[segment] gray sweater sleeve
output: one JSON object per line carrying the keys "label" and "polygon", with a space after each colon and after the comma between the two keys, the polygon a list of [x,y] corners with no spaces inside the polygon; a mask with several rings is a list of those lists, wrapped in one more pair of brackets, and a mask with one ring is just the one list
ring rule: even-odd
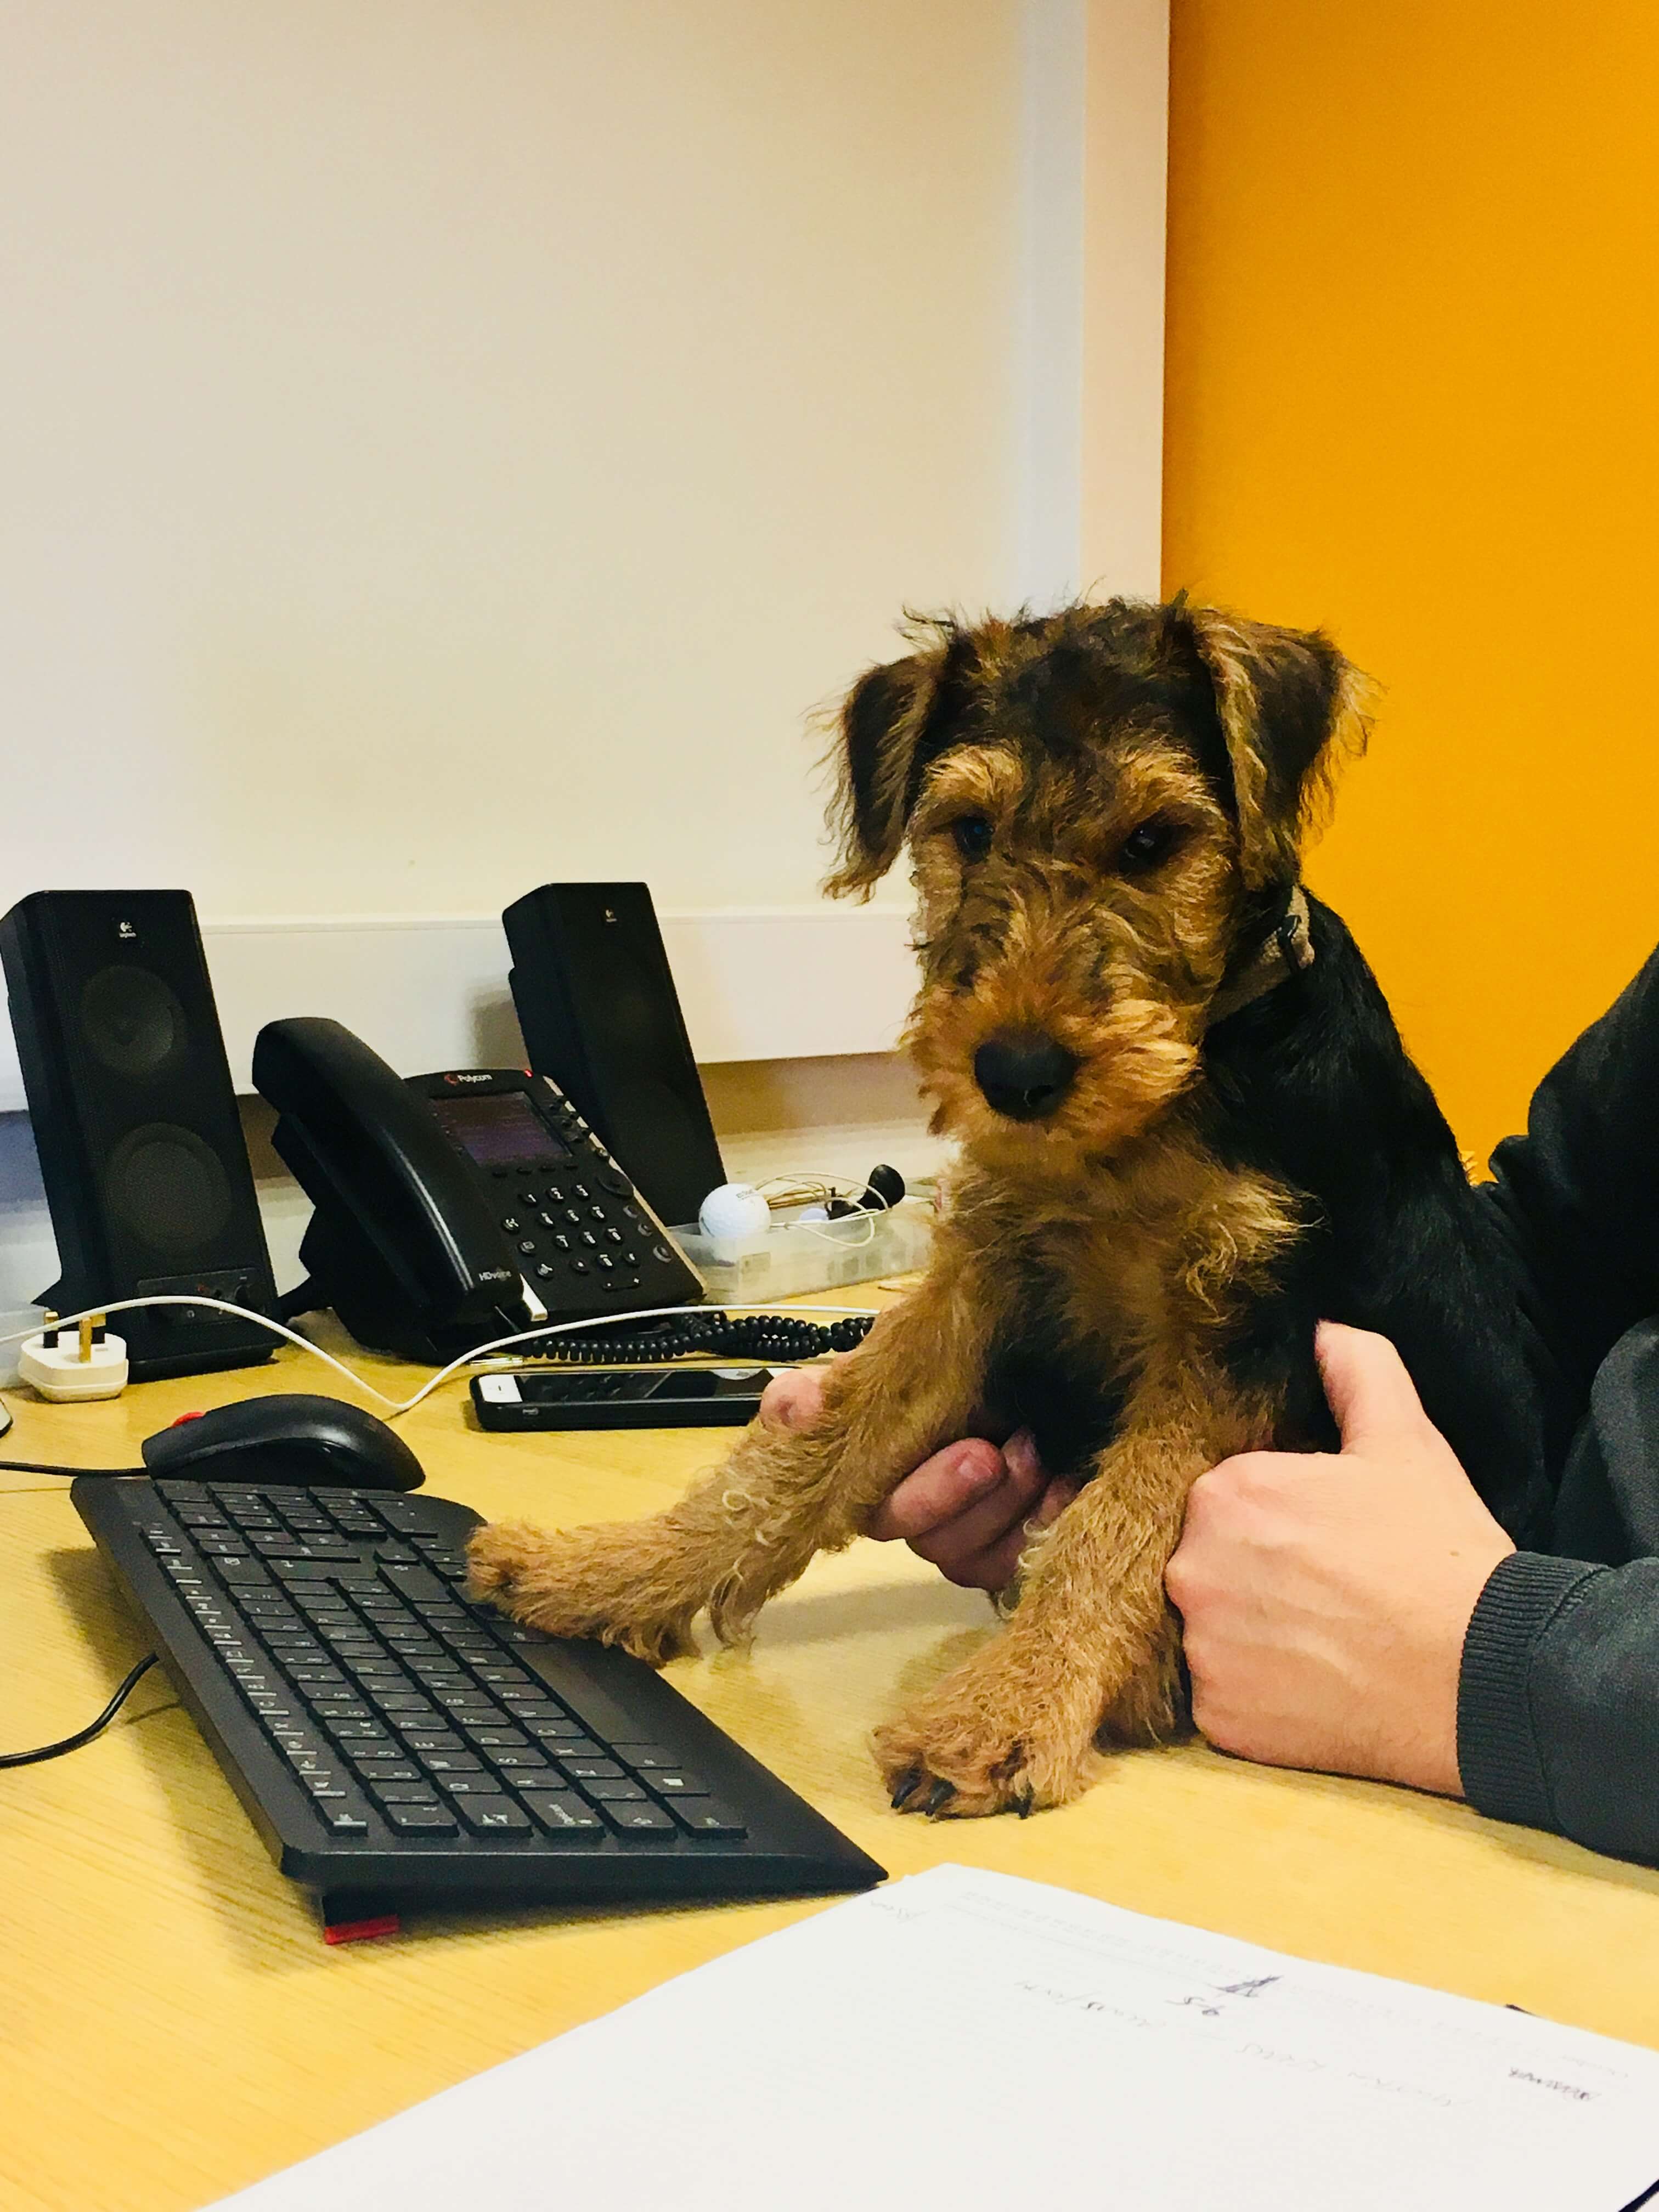
{"label": "gray sweater sleeve", "polygon": [[1607,1854],[1659,1865],[1659,1558],[1639,1558],[1617,1568],[1517,1552],[1494,1570],[1476,1606],[1464,1644],[1458,1698],[1458,1758],[1466,1796],[1478,1809],[1493,1817],[1554,1831]]}

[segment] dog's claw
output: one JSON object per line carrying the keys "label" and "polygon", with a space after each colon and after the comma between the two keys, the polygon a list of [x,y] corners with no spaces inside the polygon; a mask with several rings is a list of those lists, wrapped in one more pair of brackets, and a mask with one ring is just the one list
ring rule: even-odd
{"label": "dog's claw", "polygon": [[1027,1790],[1015,1802],[1015,1808],[1022,1820],[1028,1819],[1035,1809],[1035,1798],[1032,1791]]}
{"label": "dog's claw", "polygon": [[955,1786],[945,1779],[936,1779],[929,1794],[924,1810],[929,1817],[936,1816],[956,1795]]}
{"label": "dog's claw", "polygon": [[914,1767],[908,1770],[900,1777],[890,1800],[893,1809],[902,1810],[920,1789],[924,1778],[921,1770]]}

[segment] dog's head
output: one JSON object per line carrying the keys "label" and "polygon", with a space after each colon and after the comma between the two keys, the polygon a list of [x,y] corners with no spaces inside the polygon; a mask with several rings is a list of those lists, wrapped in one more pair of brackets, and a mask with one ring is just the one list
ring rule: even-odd
{"label": "dog's head", "polygon": [[1177,599],[1165,606],[1113,600],[1036,620],[913,623],[908,656],[866,672],[842,707],[836,749],[842,859],[827,890],[866,896],[908,844],[919,898],[918,945],[924,978],[906,1039],[945,1127],[989,1164],[1065,1166],[1110,1153],[1154,1121],[1192,1079],[1211,1005],[1232,957],[1296,882],[1302,841],[1343,738],[1362,738],[1357,676],[1325,636],[1254,623]]}

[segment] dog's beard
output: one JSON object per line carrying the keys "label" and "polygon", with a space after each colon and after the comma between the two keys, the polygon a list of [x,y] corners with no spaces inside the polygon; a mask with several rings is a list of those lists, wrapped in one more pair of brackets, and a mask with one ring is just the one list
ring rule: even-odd
{"label": "dog's beard", "polygon": [[[1127,985],[1102,1011],[1086,1015],[1057,1012],[1030,993],[975,992],[968,1000],[943,991],[925,990],[917,1002],[904,1041],[924,1094],[932,1100],[933,1133],[950,1137],[988,1170],[1065,1174],[1119,1152],[1158,1121],[1191,1085],[1200,1065],[1200,1032],[1195,1010],[1133,994]],[[1068,1091],[1052,1114],[1022,1121],[998,1112],[985,1097],[972,1072],[975,1051],[999,1028],[1039,1026],[1079,1062]]]}

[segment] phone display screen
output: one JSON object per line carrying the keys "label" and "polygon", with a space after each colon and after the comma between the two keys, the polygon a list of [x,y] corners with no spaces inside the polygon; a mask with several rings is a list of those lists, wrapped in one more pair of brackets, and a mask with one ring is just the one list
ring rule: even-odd
{"label": "phone display screen", "polygon": [[554,1165],[568,1162],[574,1155],[549,1129],[526,1094],[517,1092],[497,1095],[436,1098],[428,1102],[441,1127],[471,1160],[481,1166]]}

